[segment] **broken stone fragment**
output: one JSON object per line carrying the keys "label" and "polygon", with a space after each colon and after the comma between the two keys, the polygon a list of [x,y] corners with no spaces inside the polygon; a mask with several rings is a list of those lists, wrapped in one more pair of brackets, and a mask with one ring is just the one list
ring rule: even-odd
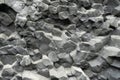
{"label": "broken stone fragment", "polygon": [[15,55],[9,54],[11,55],[7,54],[8,55],[0,55],[0,62],[1,60],[4,65],[7,64],[12,64],[15,63],[13,62],[17,60],[16,59]]}
{"label": "broken stone fragment", "polygon": [[[37,25],[39,27],[34,26],[36,30],[37,29],[41,29],[46,32],[51,33],[52,33],[52,31],[54,28],[53,29],[54,25],[50,23],[48,23],[46,22],[42,20],[43,21],[38,22]],[[49,20],[49,22],[50,22],[50,21]]]}
{"label": "broken stone fragment", "polygon": [[20,54],[16,54],[16,56],[17,62],[21,62],[23,57],[24,56]]}
{"label": "broken stone fragment", "polygon": [[[120,57],[120,49],[116,47],[110,46],[105,46],[100,53],[101,56],[109,63],[111,63],[111,59],[109,58],[114,57]],[[109,53],[109,54],[108,55],[108,53]]]}
{"label": "broken stone fragment", "polygon": [[115,31],[114,30],[112,34],[115,35],[119,35],[120,33],[120,27],[118,27]]}
{"label": "broken stone fragment", "polygon": [[96,73],[95,73],[92,71],[88,69],[89,70],[84,70],[85,74],[91,79],[93,78]]}
{"label": "broken stone fragment", "polygon": [[20,37],[18,33],[17,32],[13,32],[8,38],[8,40],[20,39]]}
{"label": "broken stone fragment", "polygon": [[93,9],[90,9],[84,12],[79,12],[79,15],[80,13],[79,19],[83,21],[86,19],[90,18],[91,17],[97,17],[101,15],[102,14],[100,10],[92,8]]}
{"label": "broken stone fragment", "polygon": [[75,50],[71,52],[70,55],[72,58],[74,62],[74,64],[79,65],[80,65],[80,61],[85,59],[87,54],[87,53],[83,51],[81,52]]}
{"label": "broken stone fragment", "polygon": [[88,76],[83,72],[81,68],[73,66],[71,67],[74,71],[74,74],[78,80],[90,80]]}
{"label": "broken stone fragment", "polygon": [[110,65],[112,66],[120,69],[120,64],[119,60],[113,60],[112,64]]}
{"label": "broken stone fragment", "polygon": [[50,4],[51,2],[51,0],[43,0],[45,1],[41,1],[47,4]]}
{"label": "broken stone fragment", "polygon": [[53,67],[53,62],[45,55],[43,55],[43,58],[37,61],[34,61],[33,63],[36,67],[38,71],[42,69],[49,68],[49,69]]}
{"label": "broken stone fragment", "polygon": [[53,28],[52,30],[52,34],[56,36],[61,36],[62,35],[62,31],[56,28]]}
{"label": "broken stone fragment", "polygon": [[110,80],[119,80],[120,78],[120,73],[119,75],[120,71],[118,69],[114,68],[108,68],[103,74]]}
{"label": "broken stone fragment", "polygon": [[17,72],[23,72],[24,71],[24,67],[20,65],[20,61],[16,61],[12,64],[12,68]]}
{"label": "broken stone fragment", "polygon": [[33,0],[24,0],[24,3],[27,5],[32,5],[33,4]]}
{"label": "broken stone fragment", "polygon": [[53,6],[50,5],[49,8],[48,8],[50,13],[55,13],[53,14],[57,13],[57,7]]}
{"label": "broken stone fragment", "polygon": [[87,52],[87,55],[85,59],[86,60],[88,61],[96,58],[96,56],[97,58],[99,53],[89,52]]}
{"label": "broken stone fragment", "polygon": [[11,17],[6,13],[2,12],[0,12],[0,20],[2,25],[6,26],[10,25],[13,21]]}
{"label": "broken stone fragment", "polygon": [[[97,16],[99,17],[91,17],[88,19],[94,22],[102,22],[104,21],[104,20],[102,16]],[[96,24],[97,24],[98,23],[96,23]]]}
{"label": "broken stone fragment", "polygon": [[39,79],[44,80],[50,80],[48,78],[36,73],[35,71],[24,71],[22,76],[22,80],[41,80]]}
{"label": "broken stone fragment", "polygon": [[103,7],[101,3],[93,3],[92,8],[97,9],[98,9],[102,12],[104,13]]}
{"label": "broken stone fragment", "polygon": [[0,48],[0,54],[5,54],[3,55],[8,54],[12,54],[5,50],[7,50],[13,48],[13,45],[6,45],[8,46],[4,46]]}
{"label": "broken stone fragment", "polygon": [[23,55],[22,61],[19,63],[23,66],[27,66],[31,64],[32,62],[32,61],[29,55],[25,55],[24,57]]}
{"label": "broken stone fragment", "polygon": [[115,7],[112,13],[113,13],[113,15],[119,16],[120,10],[120,6],[116,6],[118,7]]}
{"label": "broken stone fragment", "polygon": [[57,53],[53,52],[51,52],[48,54],[48,58],[49,57],[51,61],[56,62],[59,60],[58,55],[57,57]]}
{"label": "broken stone fragment", "polygon": [[38,71],[38,75],[39,74],[46,77],[50,77],[49,73],[49,69],[47,68],[43,69],[42,69]]}
{"label": "broken stone fragment", "polygon": [[14,69],[13,69],[11,65],[4,65],[1,75],[4,77],[13,77],[16,73]]}
{"label": "broken stone fragment", "polygon": [[109,40],[109,36],[103,36],[105,37],[99,36],[101,37],[97,37],[92,39],[88,42],[84,42],[80,44],[81,51],[82,50],[86,50],[95,52],[100,50],[108,41]]}
{"label": "broken stone fragment", "polygon": [[59,17],[62,21],[62,19],[67,19],[69,17],[69,13],[66,11],[62,12],[59,12]]}
{"label": "broken stone fragment", "polygon": [[82,41],[86,41],[84,42],[89,41],[93,38],[94,38],[94,35],[91,33],[87,33],[83,31],[83,32],[80,37]]}
{"label": "broken stone fragment", "polygon": [[28,53],[27,49],[24,48],[20,46],[14,46],[13,48],[19,53],[17,54],[28,55]]}
{"label": "broken stone fragment", "polygon": [[63,39],[61,37],[53,36],[52,35],[52,40],[49,46],[53,48],[57,48],[55,49],[59,48],[62,48],[63,43]]}
{"label": "broken stone fragment", "polygon": [[41,44],[43,43],[48,44],[52,41],[48,38],[50,37],[47,37],[46,33],[42,31],[36,31],[35,35],[37,39],[38,38],[40,40]]}
{"label": "broken stone fragment", "polygon": [[85,60],[84,59],[79,62],[81,63],[77,65],[81,66],[79,67],[84,70],[89,68],[90,67],[89,63]]}
{"label": "broken stone fragment", "polygon": [[22,80],[22,75],[18,73],[19,74],[17,74],[10,80]]}
{"label": "broken stone fragment", "polygon": [[52,39],[55,41],[59,41],[57,42],[62,41],[62,38],[57,36],[56,36],[52,36]]}
{"label": "broken stone fragment", "polygon": [[39,60],[33,62],[33,63],[35,66],[37,70],[38,71],[42,69],[45,69],[46,67],[43,63],[41,59]]}
{"label": "broken stone fragment", "polygon": [[112,27],[111,28],[114,29],[115,29],[119,27],[119,23],[120,19],[113,16],[106,16],[107,20],[108,19],[105,23],[108,25],[106,26],[104,24],[103,28],[104,27],[108,28],[106,27],[110,28],[111,27],[108,26],[114,26]]}
{"label": "broken stone fragment", "polygon": [[38,49],[33,50],[35,51],[30,50],[29,53],[31,57],[32,60],[35,61],[36,61],[42,58],[42,55]]}
{"label": "broken stone fragment", "polygon": [[99,28],[101,29],[97,29],[93,32],[97,35],[100,36],[105,36],[109,34],[112,30],[113,29],[108,28],[110,29],[103,28]]}
{"label": "broken stone fragment", "polygon": [[48,10],[49,6],[45,3],[42,2],[38,4],[40,5],[37,6],[38,8],[39,13],[40,11],[44,11]]}
{"label": "broken stone fragment", "polygon": [[53,66],[53,62],[47,57],[49,56],[44,55],[43,56],[42,60],[44,65],[49,68],[52,68]]}
{"label": "broken stone fragment", "polygon": [[[68,25],[66,29],[69,30],[75,30],[76,28],[76,24],[71,24],[69,25]],[[78,34],[80,34],[83,32],[81,31],[82,32]],[[77,32],[76,31],[76,33],[77,33]]]}
{"label": "broken stone fragment", "polygon": [[23,10],[22,8],[22,11],[19,13],[17,14],[23,17],[25,17],[29,19],[29,15],[30,16],[35,12],[37,11],[35,7],[36,6],[25,6]]}
{"label": "broken stone fragment", "polygon": [[57,12],[68,11],[69,9],[70,8],[66,5],[59,5],[57,8]]}
{"label": "broken stone fragment", "polygon": [[0,60],[0,71],[2,69],[4,65],[3,64]]}
{"label": "broken stone fragment", "polygon": [[75,72],[73,68],[71,67],[67,67],[69,68],[65,68],[67,76],[70,77],[75,76],[76,78],[75,73]]}
{"label": "broken stone fragment", "polygon": [[13,41],[13,44],[18,46],[25,47],[26,47],[26,43],[25,39],[20,39]]}
{"label": "broken stone fragment", "polygon": [[[39,49],[34,49],[33,53],[34,51],[33,56],[35,52],[35,54],[36,54],[40,53]],[[32,54],[31,53],[31,55],[32,55]]]}
{"label": "broken stone fragment", "polygon": [[100,10],[96,9],[92,9],[87,11],[87,15],[90,17],[96,17],[101,15],[102,13]]}
{"label": "broken stone fragment", "polygon": [[71,51],[75,50],[77,46],[73,41],[70,40],[68,41],[65,43],[64,43],[62,47],[66,53],[70,53]]}
{"label": "broken stone fragment", "polygon": [[97,58],[88,62],[90,65],[92,71],[95,72],[101,72],[102,70],[102,68],[103,70],[105,66],[106,68],[106,64],[107,65],[105,60],[100,57],[97,57]]}
{"label": "broken stone fragment", "polygon": [[39,20],[42,16],[42,13],[37,11],[34,12],[34,13],[30,15],[30,19],[31,21],[35,21]]}
{"label": "broken stone fragment", "polygon": [[10,54],[15,54],[13,55],[17,54],[17,52],[15,48],[9,48],[11,49],[7,49],[7,52]]}
{"label": "broken stone fragment", "polygon": [[104,14],[108,14],[113,12],[114,8],[111,6],[105,6],[103,7],[104,9]]}
{"label": "broken stone fragment", "polygon": [[69,79],[67,80],[77,80],[77,78],[75,77],[69,77]]}
{"label": "broken stone fragment", "polygon": [[59,59],[64,61],[65,62],[72,64],[73,63],[72,59],[70,55],[65,53],[62,53],[58,54]]}
{"label": "broken stone fragment", "polygon": [[39,60],[32,63],[34,64],[36,68],[38,73],[43,76],[48,77],[49,77],[49,69],[43,64],[42,60]]}
{"label": "broken stone fragment", "polygon": [[6,40],[0,39],[0,47],[8,45]]}
{"label": "broken stone fragment", "polygon": [[21,0],[22,1],[19,0],[18,1],[14,1],[11,7],[17,12],[20,12],[25,6],[24,2]]}
{"label": "broken stone fragment", "polygon": [[90,8],[91,4],[92,1],[90,0],[80,0],[80,2],[78,3],[82,4],[80,5],[86,8]]}
{"label": "broken stone fragment", "polygon": [[25,25],[27,20],[26,16],[22,16],[18,14],[16,17],[15,24],[21,26],[19,27],[24,27],[24,25]]}
{"label": "broken stone fragment", "polygon": [[114,46],[119,48],[120,46],[120,42],[119,44],[120,38],[120,36],[118,35],[111,35],[110,45],[113,46]]}
{"label": "broken stone fragment", "polygon": [[70,3],[68,9],[69,7],[69,11],[70,15],[76,15],[77,13],[77,5],[74,3]]}
{"label": "broken stone fragment", "polygon": [[68,79],[67,75],[65,71],[64,67],[60,66],[59,68],[53,68],[49,70],[50,74],[51,79],[52,78],[56,78],[62,80],[60,79],[65,78],[65,80]]}
{"label": "broken stone fragment", "polygon": [[48,54],[50,52],[48,51],[52,51],[49,49],[51,49],[49,45],[49,44],[44,43],[42,44],[41,45],[39,49],[42,55],[43,54]]}
{"label": "broken stone fragment", "polygon": [[2,39],[6,40],[8,37],[8,36],[2,33],[0,35],[0,39]]}
{"label": "broken stone fragment", "polygon": [[74,24],[79,25],[80,24],[79,21],[80,20],[79,17],[75,17],[72,15],[73,16],[69,16],[69,20]]}

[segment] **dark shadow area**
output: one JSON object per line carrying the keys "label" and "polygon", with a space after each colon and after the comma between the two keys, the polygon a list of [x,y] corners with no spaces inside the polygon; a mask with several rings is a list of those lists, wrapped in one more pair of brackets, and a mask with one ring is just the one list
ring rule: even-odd
{"label": "dark shadow area", "polygon": [[58,80],[60,79],[53,77],[55,78],[51,78],[51,80]]}
{"label": "dark shadow area", "polygon": [[8,35],[14,31],[15,31],[15,27],[14,23],[16,16],[17,13],[10,7],[8,5],[4,4],[0,4],[0,33],[4,33]]}
{"label": "dark shadow area", "polygon": [[4,4],[0,4],[0,12],[4,12],[8,14],[14,21],[15,19],[15,17],[17,13],[10,7],[8,5]]}

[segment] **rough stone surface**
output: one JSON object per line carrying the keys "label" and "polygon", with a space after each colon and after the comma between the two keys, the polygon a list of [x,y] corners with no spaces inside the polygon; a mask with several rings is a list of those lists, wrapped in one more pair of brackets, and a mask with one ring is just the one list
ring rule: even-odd
{"label": "rough stone surface", "polygon": [[120,0],[0,0],[0,80],[120,80],[120,17]]}

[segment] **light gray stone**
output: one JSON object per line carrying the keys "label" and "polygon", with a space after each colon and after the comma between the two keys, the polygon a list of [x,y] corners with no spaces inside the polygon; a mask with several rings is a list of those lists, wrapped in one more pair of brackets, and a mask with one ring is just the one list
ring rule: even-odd
{"label": "light gray stone", "polygon": [[109,36],[101,37],[102,36],[91,39],[89,42],[84,42],[80,44],[81,51],[82,50],[93,51],[94,52],[99,51],[107,42],[108,44],[109,38]]}
{"label": "light gray stone", "polygon": [[111,35],[110,45],[113,46],[118,47],[119,49],[120,45],[119,43],[120,39],[120,36],[116,35]]}
{"label": "light gray stone", "polygon": [[107,64],[105,60],[100,57],[99,57],[95,58],[95,59],[88,62],[90,65],[92,71],[95,72],[101,72],[104,67],[106,67]]}
{"label": "light gray stone", "polygon": [[72,58],[74,62],[74,64],[75,64],[79,65],[80,63],[80,61],[84,60],[86,58],[87,54],[86,52],[82,51],[80,52],[75,50],[71,52],[70,55]]}
{"label": "light gray stone", "polygon": [[48,55],[48,56],[51,60],[51,61],[55,62],[60,60],[59,59],[57,55],[58,54],[54,52],[50,52]]}
{"label": "light gray stone", "polygon": [[25,55],[24,57],[23,55],[22,61],[19,63],[23,66],[29,66],[32,62],[32,61],[29,55]]}
{"label": "light gray stone", "polygon": [[[116,47],[109,46],[105,46],[100,53],[101,56],[107,61],[109,62],[107,63],[111,63],[111,59],[109,58],[114,57],[120,57],[119,54],[120,56],[120,49]],[[109,54],[108,55],[108,53],[109,53]]]}
{"label": "light gray stone", "polygon": [[4,77],[13,77],[16,73],[14,69],[13,69],[11,65],[4,65],[1,75]]}
{"label": "light gray stone", "polygon": [[18,14],[17,14],[15,22],[15,24],[20,26],[23,27],[24,27],[25,23],[26,25],[27,20],[26,16],[25,16]]}
{"label": "light gray stone", "polygon": [[67,19],[69,17],[69,13],[66,11],[62,12],[59,12],[59,18],[62,19]]}
{"label": "light gray stone", "polygon": [[68,78],[66,73],[64,67],[60,66],[62,67],[56,68],[55,68],[50,69],[49,73],[50,71],[50,76],[54,78],[54,77],[59,79],[64,78],[68,79],[66,78]]}
{"label": "light gray stone", "polygon": [[88,76],[82,71],[82,69],[74,66],[70,67],[74,70],[75,74],[74,75],[76,76],[78,80],[90,80]]}
{"label": "light gray stone", "polygon": [[117,68],[120,68],[120,64],[119,60],[113,60],[112,64],[110,65]]}
{"label": "light gray stone", "polygon": [[22,76],[22,80],[41,80],[39,79],[44,80],[49,80],[49,79],[43,76],[38,74],[34,71],[24,71]]}

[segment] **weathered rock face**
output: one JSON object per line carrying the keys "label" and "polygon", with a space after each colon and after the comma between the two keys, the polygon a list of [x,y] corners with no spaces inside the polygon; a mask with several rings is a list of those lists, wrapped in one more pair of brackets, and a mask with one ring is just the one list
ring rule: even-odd
{"label": "weathered rock face", "polygon": [[120,0],[0,0],[0,80],[120,80],[120,27]]}

